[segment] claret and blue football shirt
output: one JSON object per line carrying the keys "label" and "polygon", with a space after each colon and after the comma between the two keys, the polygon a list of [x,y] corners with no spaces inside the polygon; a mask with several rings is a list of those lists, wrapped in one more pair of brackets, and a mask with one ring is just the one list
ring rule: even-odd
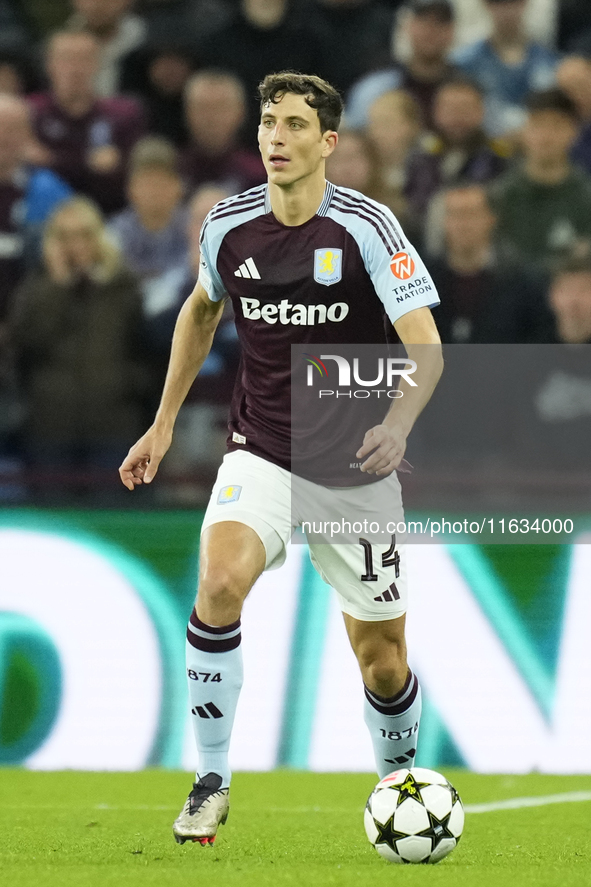
{"label": "claret and blue football shirt", "polygon": [[200,281],[212,301],[231,298],[242,352],[230,413],[228,448],[247,450],[290,470],[291,410],[290,379],[292,345],[386,343],[387,329],[406,313],[420,307],[434,307],[439,301],[434,285],[418,253],[406,239],[391,210],[359,193],[327,182],[324,198],[316,214],[301,226],[284,226],[272,213],[267,184],[219,202],[208,215],[202,227]]}

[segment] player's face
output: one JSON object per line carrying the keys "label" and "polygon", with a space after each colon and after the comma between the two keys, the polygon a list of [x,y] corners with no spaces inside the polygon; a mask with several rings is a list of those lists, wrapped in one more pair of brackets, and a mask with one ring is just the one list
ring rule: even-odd
{"label": "player's face", "polygon": [[304,96],[287,93],[277,103],[269,103],[263,110],[258,135],[259,145],[264,165],[271,183],[286,187],[315,173],[334,149],[337,141],[337,133],[331,131],[321,132],[317,111],[308,105]]}

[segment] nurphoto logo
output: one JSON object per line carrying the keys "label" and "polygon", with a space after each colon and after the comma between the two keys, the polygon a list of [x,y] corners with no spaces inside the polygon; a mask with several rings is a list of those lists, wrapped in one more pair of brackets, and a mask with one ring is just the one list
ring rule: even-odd
{"label": "nurphoto logo", "polygon": [[[359,358],[354,358],[352,363],[340,354],[323,354],[319,356],[303,353],[303,357],[307,363],[307,377],[306,384],[309,388],[314,385],[315,369],[322,379],[328,377],[329,373],[325,361],[334,361],[336,367],[329,365],[333,370],[337,370],[338,379],[337,384],[339,388],[351,389],[352,381],[363,388],[352,391],[342,392],[320,388],[319,393],[320,398],[328,396],[365,398],[385,394],[389,399],[403,397],[403,392],[393,387],[395,382],[402,378],[412,387],[417,387],[417,383],[410,377],[417,370],[417,362],[408,358],[379,358],[371,379],[361,378],[360,363]],[[377,388],[384,383],[387,388]]]}

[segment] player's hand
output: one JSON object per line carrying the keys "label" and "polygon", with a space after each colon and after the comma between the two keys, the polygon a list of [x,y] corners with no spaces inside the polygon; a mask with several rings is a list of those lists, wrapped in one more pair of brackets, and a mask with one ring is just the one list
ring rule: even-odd
{"label": "player's hand", "polygon": [[143,483],[149,484],[156,474],[160,463],[170,446],[172,439],[172,432],[164,432],[153,425],[131,449],[119,469],[119,473],[123,484],[130,490]]}
{"label": "player's hand", "polygon": [[365,435],[361,448],[356,453],[357,459],[363,459],[368,456],[360,467],[362,472],[384,476],[391,474],[399,465],[403,458],[406,447],[406,435],[402,429],[395,426],[389,426],[382,424],[369,429]]}

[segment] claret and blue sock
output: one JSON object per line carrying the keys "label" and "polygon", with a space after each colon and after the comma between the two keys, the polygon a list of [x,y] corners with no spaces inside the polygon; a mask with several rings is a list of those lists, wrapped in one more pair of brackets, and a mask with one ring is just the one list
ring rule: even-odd
{"label": "claret and blue sock", "polygon": [[412,768],[416,752],[421,709],[421,692],[418,679],[409,668],[404,686],[399,693],[389,698],[382,697],[365,688],[365,697],[364,718],[370,732],[376,761],[376,766],[380,779],[389,773],[403,767]]}
{"label": "claret and blue sock", "polygon": [[241,644],[241,624],[239,620],[223,627],[211,626],[201,621],[193,609],[187,629],[186,661],[193,726],[198,752],[198,769],[197,780],[209,773],[218,774],[222,780],[220,788],[228,788],[231,777],[228,756],[231,734],[238,700],[243,680],[243,668]]}

